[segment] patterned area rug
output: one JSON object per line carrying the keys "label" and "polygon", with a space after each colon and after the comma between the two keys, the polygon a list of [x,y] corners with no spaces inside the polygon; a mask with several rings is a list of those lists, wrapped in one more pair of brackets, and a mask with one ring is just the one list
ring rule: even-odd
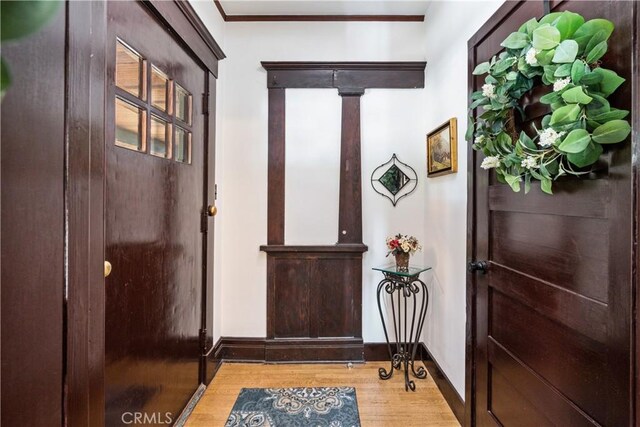
{"label": "patterned area rug", "polygon": [[262,389],[258,388],[242,389],[227,421],[225,427],[361,427],[355,390],[353,387],[323,387],[321,388],[268,388]]}

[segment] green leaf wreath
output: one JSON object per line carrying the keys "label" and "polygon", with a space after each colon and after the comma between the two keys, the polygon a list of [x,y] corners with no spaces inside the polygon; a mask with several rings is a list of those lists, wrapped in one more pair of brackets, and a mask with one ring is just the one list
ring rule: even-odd
{"label": "green leaf wreath", "polygon": [[[525,193],[529,191],[532,179],[539,180],[543,191],[552,194],[552,181],[565,174],[578,175],[589,173],[584,168],[595,163],[603,151],[602,145],[623,142],[632,131],[629,122],[624,120],[629,111],[611,107],[607,99],[625,80],[613,71],[600,67],[600,60],[608,50],[607,42],[614,29],[613,23],[604,19],[594,19],[586,22],[581,15],[566,11],[546,15],[538,21],[534,18],[523,24],[518,31],[510,34],[501,44],[506,50],[476,67],[472,74],[479,75],[487,73],[482,89],[471,94],[470,114],[479,107],[477,123],[471,118],[466,140],[474,137],[473,148],[485,154],[481,168],[495,170],[499,181],[510,185],[518,193],[524,180]],[[515,126],[515,111],[525,117],[520,101],[540,79],[544,85],[553,85],[553,90],[541,97],[539,102],[550,105],[551,114],[545,115],[535,136],[531,137],[524,132],[517,133]]]}

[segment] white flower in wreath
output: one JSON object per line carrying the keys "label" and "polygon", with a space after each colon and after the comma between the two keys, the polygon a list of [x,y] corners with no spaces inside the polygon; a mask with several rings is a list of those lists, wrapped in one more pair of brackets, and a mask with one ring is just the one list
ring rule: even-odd
{"label": "white flower in wreath", "polygon": [[482,86],[482,92],[485,97],[492,99],[496,97],[495,91],[495,87],[492,83],[487,83]]}
{"label": "white flower in wreath", "polygon": [[523,167],[530,169],[537,167],[537,160],[533,157],[529,156],[522,160],[521,165]]}
{"label": "white flower in wreath", "polygon": [[493,168],[496,168],[500,166],[500,158],[496,156],[488,156],[484,158],[480,167],[486,170]]}
{"label": "white flower in wreath", "polygon": [[483,135],[479,135],[475,137],[474,142],[476,144],[483,144],[486,139],[487,138]]}
{"label": "white flower in wreath", "polygon": [[557,140],[563,136],[566,132],[556,132],[553,128],[548,128],[540,133],[539,140],[538,144],[542,147],[547,147],[551,146],[556,143]]}
{"label": "white flower in wreath", "polygon": [[553,85],[553,90],[557,92],[557,91],[561,91],[563,89],[571,82],[571,78],[569,77],[565,77],[567,78],[556,80]]}
{"label": "white flower in wreath", "polygon": [[538,64],[538,60],[537,60],[536,56],[539,52],[538,50],[532,47],[527,52],[525,56],[525,60],[527,64],[532,66]]}

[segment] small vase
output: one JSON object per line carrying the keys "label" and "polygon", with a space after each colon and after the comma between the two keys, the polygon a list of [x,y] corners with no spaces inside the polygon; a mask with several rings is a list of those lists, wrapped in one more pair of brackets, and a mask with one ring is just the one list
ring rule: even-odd
{"label": "small vase", "polygon": [[408,271],[409,265],[410,254],[402,252],[403,253],[399,253],[395,254],[396,263],[396,267],[397,271]]}

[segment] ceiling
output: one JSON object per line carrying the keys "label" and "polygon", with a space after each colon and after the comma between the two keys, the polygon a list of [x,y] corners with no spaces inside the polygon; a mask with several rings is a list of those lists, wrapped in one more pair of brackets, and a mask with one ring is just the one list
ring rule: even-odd
{"label": "ceiling", "polygon": [[273,0],[219,0],[227,15],[351,15],[423,15],[430,0],[383,0],[379,1],[363,0],[287,0],[283,1]]}

